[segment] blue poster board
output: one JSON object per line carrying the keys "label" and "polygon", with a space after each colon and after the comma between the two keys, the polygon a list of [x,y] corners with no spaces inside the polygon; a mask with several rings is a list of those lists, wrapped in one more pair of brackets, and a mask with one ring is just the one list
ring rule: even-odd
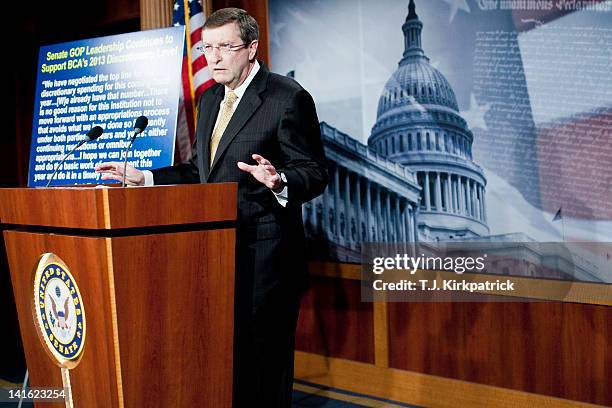
{"label": "blue poster board", "polygon": [[100,182],[100,175],[94,172],[95,165],[108,161],[122,161],[137,117],[144,115],[148,118],[148,127],[136,140],[128,158],[129,163],[142,170],[171,165],[173,160],[181,81],[184,35],[184,26],[89,39],[46,46],[40,48],[36,89],[28,185],[32,187],[45,185],[63,156],[79,142],[92,127],[101,126],[105,131],[98,139],[83,145],[67,159],[51,185],[93,184]]}

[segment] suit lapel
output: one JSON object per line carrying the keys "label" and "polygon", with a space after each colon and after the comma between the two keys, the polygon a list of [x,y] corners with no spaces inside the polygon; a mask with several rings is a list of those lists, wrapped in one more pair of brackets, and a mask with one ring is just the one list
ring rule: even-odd
{"label": "suit lapel", "polygon": [[[262,100],[259,94],[265,90],[268,72],[262,64],[259,71],[253,79],[253,80],[246,90],[223,134],[216,151],[214,160],[207,176],[207,180],[216,168],[222,156],[238,133],[255,112],[262,102]],[[212,128],[208,134],[209,141],[212,130]]]}
{"label": "suit lapel", "polygon": [[[208,180],[210,165],[210,140],[219,111],[221,102],[224,96],[224,86],[218,86],[220,87],[216,90],[212,99],[212,103],[203,105],[202,109],[205,111],[200,111],[199,114],[204,120],[203,125],[203,131],[201,140],[203,141],[201,149],[203,157],[202,158],[203,167],[202,171],[204,176],[204,180]],[[210,115],[206,115],[206,112],[210,112]]]}

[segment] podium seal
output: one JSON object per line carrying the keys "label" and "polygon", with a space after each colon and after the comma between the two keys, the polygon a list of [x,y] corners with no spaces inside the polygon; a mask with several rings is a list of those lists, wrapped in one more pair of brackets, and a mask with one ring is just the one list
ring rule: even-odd
{"label": "podium seal", "polygon": [[39,259],[34,279],[34,285],[35,321],[38,329],[38,333],[44,345],[58,365],[68,368],[72,368],[77,365],[85,343],[86,327],[85,311],[77,284],[65,263],[54,254],[46,253]]}
{"label": "podium seal", "polygon": [[62,370],[62,377],[64,384],[64,388],[70,389],[69,370],[77,366],[83,353],[86,335],[86,321],[84,305],[77,284],[68,267],[56,254],[46,253],[40,257],[35,269],[33,287],[33,305],[32,310],[35,324],[39,338],[48,355]]}

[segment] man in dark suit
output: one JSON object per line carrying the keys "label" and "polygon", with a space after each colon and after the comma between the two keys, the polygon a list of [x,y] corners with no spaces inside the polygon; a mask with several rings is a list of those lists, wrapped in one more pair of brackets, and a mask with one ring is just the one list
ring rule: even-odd
{"label": "man in dark suit", "polygon": [[[258,41],[258,25],[244,10],[229,8],[217,11],[208,18],[202,32],[203,48],[210,71],[217,84],[205,91],[199,102],[199,114],[193,156],[190,162],[146,172],[129,167],[125,174],[129,185],[192,183],[238,182],[238,219],[236,277],[236,309],[234,368],[234,407],[290,407],[292,394],[294,339],[300,300],[308,281],[301,204],[323,193],[327,183],[327,173],[318,120],[312,97],[294,80],[271,73],[256,60]],[[123,176],[121,163],[105,163],[96,169],[105,173],[102,178],[120,180]]]}

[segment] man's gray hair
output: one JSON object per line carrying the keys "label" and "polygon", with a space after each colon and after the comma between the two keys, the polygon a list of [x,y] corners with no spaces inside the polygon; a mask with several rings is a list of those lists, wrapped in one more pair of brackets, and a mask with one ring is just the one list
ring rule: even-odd
{"label": "man's gray hair", "polygon": [[203,30],[209,28],[217,28],[225,25],[229,23],[236,22],[239,28],[241,40],[247,45],[259,38],[259,29],[257,21],[244,10],[239,8],[224,8],[214,12],[207,18],[203,27]]}

